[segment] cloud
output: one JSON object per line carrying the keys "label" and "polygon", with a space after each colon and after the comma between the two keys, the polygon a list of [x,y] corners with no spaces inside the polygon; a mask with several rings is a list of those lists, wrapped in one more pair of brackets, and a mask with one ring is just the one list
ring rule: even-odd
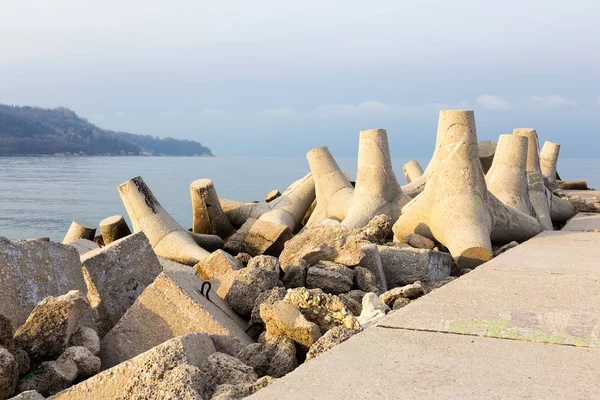
{"label": "cloud", "polygon": [[536,95],[529,98],[529,104],[531,108],[538,109],[549,109],[565,107],[570,107],[577,106],[576,102],[566,99],[559,95],[554,95],[546,96]]}
{"label": "cloud", "polygon": [[483,94],[477,97],[476,101],[479,106],[486,110],[506,110],[512,107],[510,103],[499,97],[494,95]]}
{"label": "cloud", "polygon": [[391,110],[392,106],[379,101],[364,101],[357,104],[328,104],[319,106],[319,111],[323,113],[332,114],[341,114],[367,112],[383,112]]}
{"label": "cloud", "polygon": [[430,114],[434,111],[446,109],[464,109],[468,108],[467,103],[462,102],[452,105],[445,103],[436,103],[436,102],[419,105],[410,105],[388,104],[378,101],[364,101],[357,104],[331,104],[321,105],[318,109],[318,113],[322,116],[336,115],[345,117],[350,116],[355,117],[369,115],[375,115],[379,116],[384,115],[396,116],[426,114]]}
{"label": "cloud", "polygon": [[283,107],[285,108],[268,109],[257,112],[256,115],[260,117],[294,117],[298,114],[297,113],[293,108],[287,108]]}

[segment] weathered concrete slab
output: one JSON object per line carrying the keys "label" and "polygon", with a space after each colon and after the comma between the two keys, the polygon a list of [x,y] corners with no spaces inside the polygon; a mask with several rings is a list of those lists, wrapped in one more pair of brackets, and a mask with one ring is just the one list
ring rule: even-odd
{"label": "weathered concrete slab", "polygon": [[48,296],[61,296],[72,290],[77,290],[87,294],[87,289],[81,269],[79,254],[74,247],[42,240],[12,242],[0,236],[0,313],[9,317],[16,328],[22,325],[36,305]]}
{"label": "weathered concrete slab", "polygon": [[600,276],[600,234],[591,232],[545,231],[532,239],[502,254],[491,261],[482,265],[477,269],[488,269],[526,271],[536,271],[554,274],[573,274],[577,275],[588,274]]}
{"label": "weathered concrete slab", "polygon": [[597,234],[600,230],[600,213],[594,213],[580,212],[570,219],[567,223],[562,229],[562,231],[596,231]]}
{"label": "weathered concrete slab", "polygon": [[186,379],[185,375],[175,382],[170,382],[172,371],[181,366],[199,366],[216,350],[208,334],[196,333],[175,338],[163,343],[136,357],[88,379],[83,382],[53,396],[50,398],[63,400],[70,399],[84,400],[93,399],[128,399],[165,398],[171,388],[171,395],[176,397],[173,392],[183,394],[198,389],[193,386],[193,379]]}
{"label": "weathered concrete slab", "polygon": [[211,335],[219,351],[235,353],[241,348],[254,342],[244,332],[245,322],[238,317],[217,294],[211,291],[208,299],[201,294],[202,282],[196,275],[193,268],[175,263],[163,263],[163,271],[150,286],[146,288],[117,324],[104,338],[101,343],[102,369],[109,368],[125,360],[132,358],[169,339],[189,333],[204,332]]}
{"label": "weathered concrete slab", "polygon": [[474,271],[417,300],[409,306],[399,310],[379,322],[379,326],[515,339],[545,343],[553,343],[589,347],[600,347],[600,275],[561,275],[535,271],[482,269]]}
{"label": "weathered concrete slab", "polygon": [[249,398],[253,400],[270,399],[461,399],[594,399],[600,397],[600,388],[597,378],[600,374],[600,351],[592,349],[455,335],[431,332],[418,332],[392,329],[372,328],[358,334],[313,360],[307,362],[294,371]]}
{"label": "weathered concrete slab", "polygon": [[452,262],[452,256],[448,253],[426,249],[417,249],[407,245],[389,246],[377,246],[379,252],[384,273],[389,288],[407,285],[419,280],[433,282],[443,280],[449,276]]}
{"label": "weathered concrete slab", "polygon": [[150,285],[162,270],[161,266],[146,236],[142,231],[115,241],[104,247],[88,252],[81,257],[81,265],[88,289],[88,298],[97,327],[99,336],[103,337],[119,320],[148,285]]}

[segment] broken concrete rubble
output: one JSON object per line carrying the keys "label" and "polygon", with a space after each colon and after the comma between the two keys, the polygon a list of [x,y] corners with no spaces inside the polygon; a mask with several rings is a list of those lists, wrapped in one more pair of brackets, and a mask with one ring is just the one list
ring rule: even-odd
{"label": "broken concrete rubble", "polygon": [[306,286],[308,288],[318,288],[327,293],[336,294],[346,293],[352,288],[354,277],[354,271],[344,265],[335,263],[330,261],[322,261],[307,269]]}
{"label": "broken concrete rubble", "polygon": [[260,307],[260,315],[266,326],[267,339],[275,337],[287,338],[292,340],[305,349],[308,350],[312,345],[321,335],[319,328],[315,323],[307,321],[303,315],[294,307],[283,301],[278,301],[272,304],[262,304]]}
{"label": "broken concrete rubble", "polygon": [[421,249],[416,249],[405,245],[403,246],[377,246],[380,256],[387,283],[390,288],[407,285],[416,281],[436,281],[444,279],[450,275],[450,268],[452,264],[452,256],[448,253],[433,250]]}
{"label": "broken concrete rubble", "polygon": [[212,253],[206,258],[194,266],[196,273],[200,279],[207,280],[244,268],[242,262],[228,253],[222,250],[217,250]]}

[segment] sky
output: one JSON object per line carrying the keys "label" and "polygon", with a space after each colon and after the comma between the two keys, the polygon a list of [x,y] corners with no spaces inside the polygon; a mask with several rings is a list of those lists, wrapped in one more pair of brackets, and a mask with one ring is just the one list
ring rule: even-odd
{"label": "sky", "polygon": [[193,139],[211,148],[217,156],[303,156],[311,148],[327,145],[335,156],[355,157],[361,129],[387,128],[393,157],[426,157],[432,154],[439,109],[474,109],[479,140],[494,139],[516,127],[536,127],[541,139],[562,143],[562,157],[600,157],[600,0],[504,0],[369,0],[301,0],[212,0],[119,0],[4,0],[0,17],[0,103],[49,107],[66,106],[103,128],[137,133]]}

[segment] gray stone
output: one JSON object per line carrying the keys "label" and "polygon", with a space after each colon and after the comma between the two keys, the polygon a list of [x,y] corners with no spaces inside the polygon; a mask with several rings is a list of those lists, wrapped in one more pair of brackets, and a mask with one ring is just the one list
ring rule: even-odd
{"label": "gray stone", "polygon": [[364,227],[361,230],[362,237],[370,242],[380,244],[384,243],[393,236],[392,227],[392,223],[391,218],[387,215],[383,214],[379,214],[370,220],[368,224]]}
{"label": "gray stone", "polygon": [[[56,395],[52,400],[121,399],[125,400],[142,399],[164,399],[168,393],[172,398],[193,399],[200,399],[198,383],[201,379],[189,375],[200,371],[193,369],[181,370],[176,367],[184,366],[199,367],[215,349],[211,345],[210,338],[204,333],[194,333],[171,339],[143,353],[108,370],[102,372]],[[195,397],[178,397],[167,389],[173,386],[178,392],[188,394],[196,392]],[[179,386],[174,386],[177,381]]]}
{"label": "gray stone", "polygon": [[416,249],[405,245],[403,246],[378,246],[383,268],[389,288],[406,285],[418,281],[438,281],[447,278],[450,274],[450,267],[452,263],[452,256],[448,253],[424,249]]}
{"label": "gray stone", "polygon": [[379,253],[378,246],[372,243],[361,246],[364,256],[360,261],[359,266],[368,270],[376,277],[377,281],[377,286],[381,288],[384,291],[388,289],[388,285],[385,274],[383,268],[381,257]]}
{"label": "gray stone", "polygon": [[[355,316],[359,316],[362,311],[362,299],[366,293],[359,290],[353,290],[351,291],[337,296],[351,313]],[[360,295],[355,294],[360,292]]]}
{"label": "gray stone", "polygon": [[244,317],[250,317],[256,299],[261,293],[274,287],[280,285],[279,276],[280,271],[278,258],[270,256],[259,256],[250,260],[247,267],[240,270],[234,271],[216,278],[211,281],[214,284],[216,293],[237,313]]}
{"label": "gray stone", "polygon": [[303,348],[308,349],[321,335],[319,328],[315,323],[307,321],[303,315],[295,308],[283,301],[278,301],[273,304],[267,304],[263,303],[260,308],[260,315],[266,326],[267,335],[267,339],[275,337],[288,338],[299,344]]}
{"label": "gray stone", "polygon": [[13,344],[14,329],[11,320],[7,316],[0,314],[0,346],[7,348],[12,346]]}
{"label": "gray stone", "polygon": [[256,382],[249,384],[241,384],[235,385],[227,384],[219,385],[215,390],[211,400],[240,400],[253,394],[275,382],[276,379],[269,376],[259,378]]}
{"label": "gray stone", "polygon": [[68,347],[77,346],[81,346],[87,348],[93,355],[98,356],[100,353],[100,340],[95,330],[87,327],[79,327],[71,336],[68,343]]}
{"label": "gray stone", "polygon": [[395,302],[400,298],[404,298],[412,300],[420,297],[425,294],[425,290],[420,282],[415,282],[414,284],[404,285],[406,286],[394,288],[380,295],[380,298],[387,306],[392,307]]}
{"label": "gray stone", "polygon": [[493,252],[493,256],[496,257],[505,252],[509,250],[518,246],[519,244],[518,242],[514,241],[511,242],[494,250]]}
{"label": "gray stone", "polygon": [[244,267],[247,266],[248,262],[250,261],[252,257],[250,254],[241,252],[243,253],[239,253],[234,257],[242,263]]}
{"label": "gray stone", "polygon": [[414,248],[427,249],[432,249],[436,246],[434,241],[419,234],[414,233],[407,235],[405,240],[408,245]]}
{"label": "gray stone", "polygon": [[209,256],[194,266],[196,273],[200,279],[207,280],[223,275],[230,272],[244,268],[244,266],[241,261],[226,252],[222,250],[217,250],[209,255]]}
{"label": "gray stone", "polygon": [[82,268],[88,288],[88,297],[98,329],[98,333],[101,338],[114,326],[142,292],[156,277],[163,270],[144,232],[139,232],[117,240],[102,248],[87,253],[81,257]]}
{"label": "gray stone", "polygon": [[8,349],[15,359],[17,363],[18,371],[18,376],[20,377],[26,375],[30,371],[31,365],[29,356],[26,351],[20,348],[15,346],[16,347],[8,348]]}
{"label": "gray stone", "polygon": [[281,377],[294,370],[298,365],[296,358],[296,347],[294,341],[284,338],[273,338],[265,343],[258,343],[252,344],[242,349],[236,356],[239,360],[252,367],[259,377],[266,376],[271,376],[277,378]]}
{"label": "gray stone", "polygon": [[205,332],[211,336],[216,346],[220,348],[231,348],[233,352],[237,352],[240,346],[245,346],[253,342],[244,331],[246,323],[230,309],[224,301],[211,291],[208,299],[200,294],[203,282],[196,276],[192,268],[175,263],[165,264],[165,270],[156,279],[138,298],[117,324],[102,340],[101,345],[102,368],[106,369],[132,358],[174,337],[196,332]]}
{"label": "gray stone", "polygon": [[32,360],[57,357],[65,350],[70,337],[77,329],[78,321],[89,312],[89,303],[81,292],[74,290],[62,296],[56,297],[49,297],[40,302],[23,325],[15,333],[15,343],[29,354]]}
{"label": "gray stone", "polygon": [[285,247],[281,254],[280,259],[282,269],[286,272],[288,267],[296,265],[303,259],[307,262],[308,266],[314,265],[321,261],[332,261],[349,266],[358,265],[363,257],[361,247],[363,243],[354,230],[341,226],[316,225],[306,229],[290,240],[286,242]]}
{"label": "gray stone", "polygon": [[8,400],[45,400],[45,398],[35,390],[30,390],[23,392],[14,397]]}
{"label": "gray stone", "polygon": [[68,245],[73,247],[76,249],[80,256],[84,255],[88,252],[99,248],[98,244],[95,242],[91,240],[85,239],[80,239],[73,242],[68,243]]}
{"label": "gray stone", "polygon": [[0,236],[0,267],[2,271],[0,278],[0,312],[12,320],[13,326],[18,327],[24,323],[33,309],[45,298],[51,296],[60,296],[71,290],[79,290],[85,294],[87,290],[81,268],[78,251],[71,246],[45,241],[22,241],[12,242]]}
{"label": "gray stone", "polygon": [[268,255],[279,256],[285,244],[292,236],[292,234],[287,226],[276,224],[270,222],[249,218],[228,240],[225,246],[225,250],[234,254],[244,252],[254,256],[263,254]]}
{"label": "gray stone", "polygon": [[344,265],[326,261],[323,261],[308,269],[307,274],[306,283],[308,288],[321,288],[325,293],[338,294],[345,293],[352,289],[354,275],[354,271]]}
{"label": "gray stone", "polygon": [[392,306],[392,310],[397,310],[402,308],[409,304],[412,301],[406,298],[401,297],[399,298],[398,298],[394,301]]}
{"label": "gray stone", "polygon": [[18,378],[18,366],[16,361],[12,354],[6,349],[0,346],[0,399],[7,399],[12,395],[16,386]]}
{"label": "gray stone", "polygon": [[43,396],[47,397],[57,393],[69,387],[75,380],[77,376],[77,367],[74,361],[69,360],[43,362],[38,369],[38,374],[27,379],[19,383],[17,387],[17,392],[32,390],[39,392]]}
{"label": "gray stone", "polygon": [[385,317],[387,312],[390,311],[389,307],[384,303],[381,300],[375,293],[368,293],[363,297],[362,304],[362,310],[361,315],[357,318],[362,328],[365,329],[375,325],[378,321]]}
{"label": "gray stone", "polygon": [[338,326],[333,328],[328,331],[312,345],[308,352],[306,356],[307,361],[312,359],[324,353],[339,344],[347,340],[354,335],[360,331],[356,330],[350,330],[342,326]]}
{"label": "gray stone", "polygon": [[288,290],[284,301],[302,312],[306,319],[317,324],[323,333],[324,332],[336,326],[342,325],[349,329],[360,329],[360,325],[356,318],[337,296],[324,293],[321,289],[314,289],[298,288]]}
{"label": "gray stone", "polygon": [[73,346],[66,349],[56,361],[60,363],[71,359],[77,367],[77,378],[84,379],[92,376],[100,372],[101,364],[100,358],[95,356],[90,350],[85,347],[79,346]]}
{"label": "gray stone", "polygon": [[308,266],[305,260],[301,259],[297,265],[289,265],[285,271],[285,274],[282,280],[283,283],[286,288],[306,287],[306,282]]}
{"label": "gray stone", "polygon": [[211,398],[217,386],[225,384],[249,384],[257,380],[258,376],[252,368],[236,358],[219,352],[211,354],[199,367],[203,374],[203,398],[207,399]]}
{"label": "gray stone", "polygon": [[354,287],[359,290],[366,292],[374,292],[378,294],[382,293],[382,289],[380,285],[379,279],[368,269],[360,267],[354,267]]}
{"label": "gray stone", "polygon": [[260,305],[264,303],[273,305],[276,302],[284,299],[287,292],[286,288],[280,287],[274,287],[273,289],[264,291],[256,298],[250,319],[250,325],[258,324],[265,325],[260,315]]}

